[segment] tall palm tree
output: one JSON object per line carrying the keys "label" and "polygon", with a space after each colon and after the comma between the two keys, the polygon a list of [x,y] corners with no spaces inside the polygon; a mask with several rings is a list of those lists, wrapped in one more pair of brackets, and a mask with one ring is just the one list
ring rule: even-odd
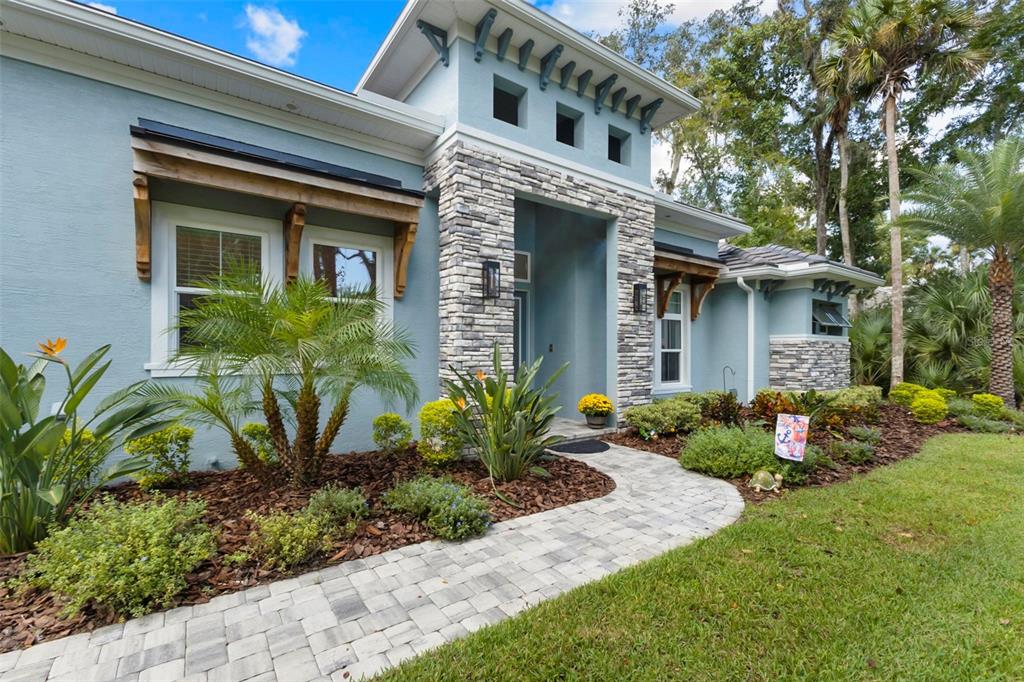
{"label": "tall palm tree", "polygon": [[999,143],[986,155],[962,151],[958,153],[958,166],[943,164],[929,171],[916,172],[919,184],[908,196],[914,203],[914,208],[905,215],[902,222],[940,233],[959,243],[971,243],[991,252],[992,260],[988,270],[988,285],[992,304],[989,342],[991,353],[990,392],[1001,397],[1008,406],[1014,406],[1013,347],[1013,328],[1012,309],[1014,294],[1013,261],[1024,247],[1024,139],[1008,139]]}
{"label": "tall palm tree", "polygon": [[849,116],[854,102],[854,84],[851,79],[848,56],[846,52],[834,49],[820,63],[818,69],[819,80],[830,96],[830,102],[827,113],[827,121],[835,135],[839,152],[840,170],[840,183],[838,201],[838,213],[843,253],[843,261],[848,265],[854,265],[852,244],[850,235],[847,202],[849,179],[849,156],[848,133]]}
{"label": "tall palm tree", "polygon": [[902,237],[899,220],[901,203],[896,135],[898,102],[901,95],[920,71],[937,70],[952,82],[976,72],[984,61],[983,55],[969,48],[967,43],[980,23],[971,5],[945,0],[860,0],[851,11],[849,17],[833,36],[836,46],[849,53],[851,79],[870,87],[882,100],[882,124],[885,132],[889,190],[892,304],[892,365],[891,380],[894,384],[903,380],[904,367]]}

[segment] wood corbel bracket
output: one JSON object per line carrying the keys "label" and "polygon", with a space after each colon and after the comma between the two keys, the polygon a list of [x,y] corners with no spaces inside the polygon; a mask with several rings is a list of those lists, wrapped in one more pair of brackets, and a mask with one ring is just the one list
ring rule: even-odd
{"label": "wood corbel bracket", "polygon": [[407,282],[407,269],[412,248],[415,241],[418,228],[418,223],[396,223],[394,246],[395,278],[394,296],[399,299],[403,297]]}
{"label": "wood corbel bracket", "polygon": [[691,289],[691,321],[696,321],[701,313],[703,304],[707,296],[716,286],[717,280],[713,279],[709,279],[699,283],[695,283]]}
{"label": "wood corbel bracket", "polygon": [[134,205],[136,235],[136,265],[138,279],[145,281],[150,281],[152,272],[151,249],[152,236],[151,217],[151,207],[148,183],[148,176],[135,172],[133,181]]}
{"label": "wood corbel bracket", "polygon": [[300,266],[300,256],[301,240],[304,227],[307,209],[306,205],[302,203],[295,203],[287,213],[283,222],[286,254],[285,252],[286,283],[294,282],[298,277]]}
{"label": "wood corbel bracket", "polygon": [[656,277],[657,291],[657,318],[660,319],[664,317],[671,294],[679,285],[684,277],[684,273],[674,273],[670,275],[661,275]]}

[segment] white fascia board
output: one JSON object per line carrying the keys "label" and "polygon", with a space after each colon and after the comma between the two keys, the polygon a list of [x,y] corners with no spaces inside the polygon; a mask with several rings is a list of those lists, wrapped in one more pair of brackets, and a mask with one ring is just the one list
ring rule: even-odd
{"label": "white fascia board", "polygon": [[657,213],[655,221],[656,225],[671,230],[675,227],[681,228],[673,230],[684,234],[697,231],[704,235],[722,239],[747,234],[752,230],[749,226],[736,218],[709,210],[678,202],[662,192],[655,191],[654,196]]}
{"label": "white fascia board", "polygon": [[151,53],[156,59],[171,53],[217,68],[227,78],[259,82],[265,86],[284,88],[297,94],[314,98],[365,116],[371,116],[393,124],[415,128],[424,133],[435,136],[443,132],[443,123],[438,116],[402,103],[395,102],[384,105],[361,98],[356,95],[142,24],[86,5],[64,0],[3,0],[2,4],[6,10],[21,11],[43,20],[97,34],[97,39],[119,43],[129,48]]}
{"label": "white fascia board", "polygon": [[809,279],[828,275],[838,279],[849,281],[862,286],[878,286],[884,283],[882,279],[876,276],[860,273],[835,264],[816,264],[805,267],[787,268],[783,265],[777,267],[767,266],[759,266],[726,270],[719,279],[723,281],[731,281],[741,276],[748,280],[763,279],[775,279],[794,280]]}

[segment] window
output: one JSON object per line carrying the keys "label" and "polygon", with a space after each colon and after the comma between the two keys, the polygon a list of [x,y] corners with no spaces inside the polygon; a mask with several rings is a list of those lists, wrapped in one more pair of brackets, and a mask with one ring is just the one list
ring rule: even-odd
{"label": "window", "polygon": [[625,165],[629,165],[629,144],[630,134],[613,126],[609,126],[608,133],[608,160]]}
{"label": "window", "polygon": [[[197,302],[208,290],[203,287],[205,281],[239,268],[253,268],[257,274],[262,275],[262,237],[258,235],[177,225],[175,235],[175,245],[174,322],[181,310],[195,308]],[[188,330],[178,329],[178,347],[188,343]]]}
{"label": "window", "polygon": [[522,251],[514,251],[514,280],[518,282],[524,282],[529,283],[531,280],[531,253]]}
{"label": "window", "polygon": [[840,304],[815,300],[812,305],[812,333],[818,335],[843,336],[843,329],[851,327],[851,323],[842,313]]}
{"label": "window", "polygon": [[377,290],[377,269],[378,253],[373,250],[314,243],[312,256],[313,260],[312,266],[313,276],[325,282],[333,296],[337,296],[339,291],[360,291]]}
{"label": "window", "polygon": [[495,75],[493,89],[493,118],[520,127],[525,127],[525,118],[523,110],[523,106],[526,91],[524,87]]}
{"label": "window", "polygon": [[557,104],[556,109],[556,140],[561,143],[571,146],[578,147],[582,147],[582,113],[561,104]]}
{"label": "window", "polygon": [[689,287],[683,284],[670,295],[664,316],[655,320],[655,389],[682,390],[689,388],[689,350],[688,346],[689,322],[685,304],[689,299]]}
{"label": "window", "polygon": [[394,256],[393,239],[388,236],[359,233],[307,225],[303,233],[303,242],[301,247],[302,270],[325,282],[332,294],[336,295],[345,291],[366,291],[373,290],[386,307],[386,315],[390,316],[394,286],[393,260]]}

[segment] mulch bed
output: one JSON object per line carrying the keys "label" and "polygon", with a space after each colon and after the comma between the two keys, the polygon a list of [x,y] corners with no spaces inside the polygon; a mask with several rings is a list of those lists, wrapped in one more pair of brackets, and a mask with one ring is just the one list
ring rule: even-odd
{"label": "mulch bed", "polygon": [[[918,424],[907,409],[897,405],[886,403],[881,406],[877,421],[868,425],[878,429],[882,432],[882,441],[876,446],[874,460],[859,466],[836,460],[834,467],[821,467],[812,472],[807,483],[799,487],[820,487],[843,482],[858,474],[864,473],[880,466],[888,465],[916,454],[927,439],[939,434],[966,432],[965,428],[959,425],[955,419],[948,419],[933,425]],[[685,436],[645,441],[632,429],[604,437],[608,442],[677,459],[685,443]],[[777,491],[766,492],[753,489],[747,485],[749,476],[730,480],[747,503],[758,503],[777,498],[786,493],[787,487]],[[834,433],[828,431],[812,429],[808,442],[819,446],[828,454],[830,444],[840,437],[847,439],[846,429],[850,426],[865,425],[862,421],[846,423]]]}
{"label": "mulch bed", "polygon": [[[407,454],[388,456],[375,451],[330,456],[318,483],[304,487],[263,485],[242,470],[193,472],[185,489],[160,491],[167,497],[197,496],[206,502],[205,522],[220,531],[218,555],[197,567],[187,578],[189,586],[168,608],[205,602],[215,596],[279,579],[288,574],[264,569],[253,561],[239,566],[226,565],[221,558],[244,548],[253,526],[244,516],[250,510],[263,515],[273,511],[296,511],[305,506],[311,494],[327,483],[360,488],[369,501],[371,513],[351,538],[339,539],[322,557],[290,572],[296,574],[436,538],[422,523],[384,508],[379,499],[381,494],[398,483],[424,473],[440,473],[427,468],[414,450]],[[606,495],[616,487],[610,478],[576,459],[553,457],[540,463],[549,474],[546,478],[529,472],[523,479],[498,485],[501,493],[521,506],[511,506],[494,495],[484,466],[479,461],[462,461],[440,472],[471,488],[474,493],[488,500],[493,520],[498,522]],[[117,622],[116,614],[88,608],[72,618],[61,618],[62,604],[54,594],[33,589],[20,591],[3,583],[17,575],[26,555],[0,556],[0,653]],[[109,492],[119,500],[145,500],[151,496],[132,483],[112,488]]]}

